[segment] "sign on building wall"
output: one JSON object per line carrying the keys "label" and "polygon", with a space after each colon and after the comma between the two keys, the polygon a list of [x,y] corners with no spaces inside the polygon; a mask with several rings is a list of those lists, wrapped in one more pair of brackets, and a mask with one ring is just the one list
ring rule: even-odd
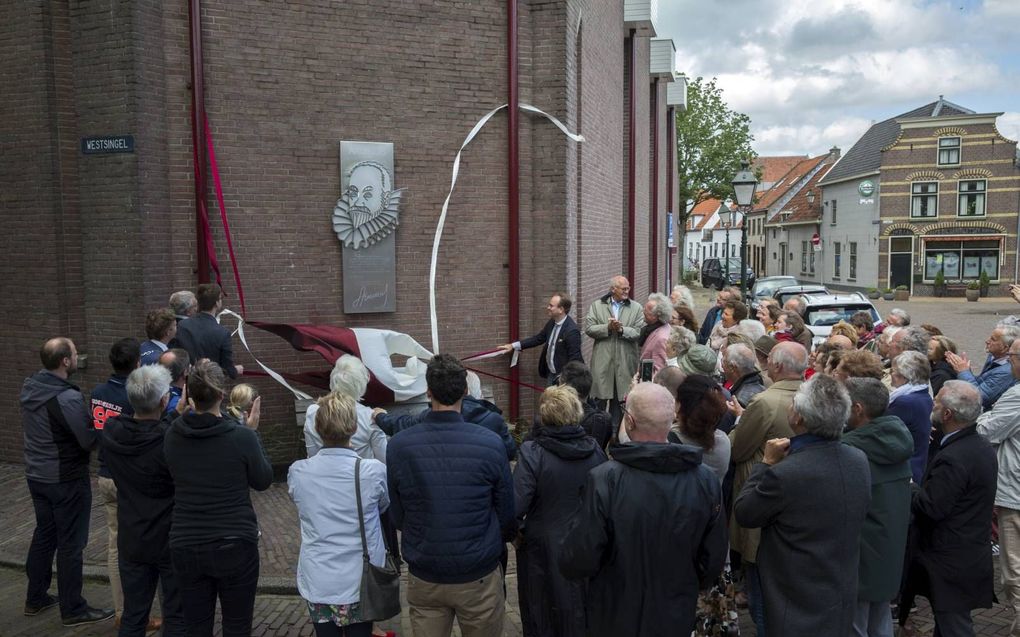
{"label": "sign on building wall", "polygon": [[99,154],[124,153],[134,153],[134,140],[133,135],[113,135],[111,136],[103,136],[85,137],[81,138],[81,150],[84,155]]}
{"label": "sign on building wall", "polygon": [[393,144],[387,143],[341,141],[339,151],[341,195],[332,213],[333,228],[342,245],[342,268],[344,313],[394,312],[396,308],[395,243],[395,232],[398,225],[401,200],[405,190],[395,188],[393,172]]}

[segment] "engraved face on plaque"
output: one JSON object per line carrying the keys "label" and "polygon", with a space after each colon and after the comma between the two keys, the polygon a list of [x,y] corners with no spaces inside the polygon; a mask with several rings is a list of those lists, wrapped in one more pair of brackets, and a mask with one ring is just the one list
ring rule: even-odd
{"label": "engraved face on plaque", "polygon": [[393,145],[387,143],[341,141],[340,146],[341,193],[331,215],[333,230],[342,244],[343,262],[343,296],[345,313],[395,312],[395,231],[399,223],[400,206],[405,190],[394,188]]}

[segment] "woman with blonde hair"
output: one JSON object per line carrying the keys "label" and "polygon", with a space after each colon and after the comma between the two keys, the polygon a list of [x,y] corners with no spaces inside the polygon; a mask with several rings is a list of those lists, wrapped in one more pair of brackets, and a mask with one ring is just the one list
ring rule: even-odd
{"label": "woman with blonde hair", "polygon": [[932,390],[932,395],[937,395],[946,381],[957,379],[957,372],[946,359],[946,352],[957,353],[957,347],[954,341],[942,335],[937,335],[930,338],[928,350],[928,359],[931,367],[930,378],[930,383]]}
{"label": "woman with blonde hair", "polygon": [[318,400],[314,419],[316,431],[323,446],[314,456],[292,463],[288,476],[289,492],[298,510],[302,537],[297,570],[298,591],[306,601],[316,636],[367,637],[372,634],[372,623],[363,619],[360,612],[360,591],[363,557],[366,551],[371,563],[380,567],[385,566],[386,554],[380,515],[389,505],[385,465],[377,460],[361,458],[351,447],[351,441],[358,428],[355,400],[348,395],[334,392]]}
{"label": "woman with blonde hair", "polygon": [[237,385],[231,390],[226,411],[239,422],[243,425],[245,425],[250,414],[254,408],[256,401],[261,402],[260,395],[257,389],[251,385],[246,383],[242,383]]}
{"label": "woman with blonde hair", "polygon": [[571,386],[561,385],[547,388],[540,399],[539,410],[541,425],[532,438],[521,446],[513,476],[516,514],[522,525],[517,548],[518,585],[523,635],[553,637],[581,637],[585,634],[585,583],[580,580],[568,580],[561,575],[558,565],[568,521],[579,504],[581,491],[590,469],[606,461],[606,455],[593,438],[578,424],[583,415],[583,408],[577,393]]}

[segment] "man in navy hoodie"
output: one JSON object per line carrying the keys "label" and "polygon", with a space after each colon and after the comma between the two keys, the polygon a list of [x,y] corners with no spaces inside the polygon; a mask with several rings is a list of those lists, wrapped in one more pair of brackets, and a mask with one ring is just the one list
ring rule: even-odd
{"label": "man in navy hoodie", "polygon": [[390,514],[398,529],[403,530],[402,550],[409,569],[407,592],[412,630],[419,637],[449,637],[455,616],[465,637],[496,635],[503,633],[505,599],[500,562],[505,542],[512,538],[516,528],[511,474],[505,447],[497,434],[465,421],[461,414],[462,401],[467,392],[466,370],[452,355],[438,354],[429,362],[426,377],[431,409],[417,425],[400,432],[391,439],[387,451]]}
{"label": "man in navy hoodie", "polygon": [[[24,436],[25,473],[35,512],[36,526],[26,560],[28,583],[24,615],[33,616],[59,603],[64,625],[70,626],[101,621],[113,617],[114,610],[91,608],[82,596],[82,576],[83,550],[87,544],[92,497],[88,470],[91,449],[96,446],[96,432],[88,427],[88,415],[80,389],[67,380],[77,369],[78,356],[74,343],[68,338],[59,337],[47,340],[39,352],[44,369],[25,380],[20,397]],[[59,600],[48,593],[52,578],[52,564],[56,552]]]}

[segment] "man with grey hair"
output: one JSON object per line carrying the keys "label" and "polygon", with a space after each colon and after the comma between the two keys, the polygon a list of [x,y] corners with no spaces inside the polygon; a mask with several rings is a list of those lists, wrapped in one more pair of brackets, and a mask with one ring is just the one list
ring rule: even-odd
{"label": "man with grey hair", "polygon": [[915,351],[927,356],[931,334],[919,326],[909,326],[897,330],[892,336],[889,343],[889,347],[890,359],[894,358],[905,351]]}
{"label": "man with grey hair", "polygon": [[1020,326],[1000,326],[994,328],[985,343],[988,354],[980,375],[975,376],[970,368],[970,361],[965,352],[959,355],[953,352],[946,352],[945,358],[957,373],[957,378],[973,385],[979,390],[982,400],[982,405],[985,411],[990,410],[996,401],[1016,382],[1009,364],[1009,352],[1012,344],[1020,338]]}
{"label": "man with grey hair", "polygon": [[682,304],[691,309],[692,312],[696,311],[695,303],[691,291],[687,286],[681,285],[675,285],[670,294],[670,300],[673,305],[678,305]]}
{"label": "man with grey hair", "polygon": [[[373,420],[373,410],[360,402],[366,393],[371,374],[361,360],[355,356],[346,353],[337,359],[330,374],[330,386],[331,392],[348,396],[354,400],[357,419],[357,430],[350,440],[350,448],[362,458],[379,460],[385,464],[386,460],[387,438],[386,434]],[[304,429],[305,443],[308,457],[314,457],[323,446],[322,440],[315,428],[315,415],[320,407],[314,402],[307,408]]]}
{"label": "man with grey hair", "polygon": [[[610,282],[610,291],[592,303],[585,318],[584,333],[594,340],[590,364],[593,380],[591,395],[602,407],[611,413],[614,425],[618,424],[622,416],[620,402],[629,390],[634,372],[638,368],[639,356],[639,347],[638,343],[644,323],[641,309],[630,301],[630,284],[624,276],[615,276]],[[671,310],[664,323],[669,324]]]}
{"label": "man with grey hair", "polygon": [[173,293],[169,298],[168,306],[174,313],[178,323],[182,320],[196,315],[198,311],[198,302],[195,294],[189,290],[182,290]]}
{"label": "man with grey hair", "polygon": [[862,451],[842,444],[839,439],[852,407],[847,390],[834,378],[818,374],[797,389],[788,415],[793,437],[769,440],[761,463],[756,465],[734,501],[734,514],[738,523],[747,528],[762,528],[758,563],[765,605],[765,627],[768,635],[849,635],[857,605],[860,535],[870,500],[871,481],[867,458]]}
{"label": "man with grey hair", "polygon": [[730,392],[743,407],[747,407],[752,398],[765,390],[765,385],[760,371],[757,367],[757,358],[754,352],[748,347],[742,344],[727,345],[724,350],[722,368]]}
{"label": "man with grey hair", "polygon": [[721,319],[723,308],[729,300],[739,300],[739,291],[737,296],[731,296],[730,288],[726,288],[717,292],[715,304],[707,311],[698,334],[698,344],[706,344],[715,325]]}
{"label": "man with grey hair", "polygon": [[614,447],[612,459],[589,471],[579,507],[569,523],[559,565],[562,573],[570,579],[588,578],[587,621],[589,636],[612,637],[653,632],[668,626],[676,634],[689,635],[694,627],[698,591],[708,586],[721,572],[726,552],[725,523],[718,477],[702,463],[701,451],[693,446],[669,444],[666,439],[674,417],[674,399],[664,387],[654,383],[639,383],[629,394],[623,425],[632,442]]}
{"label": "man with grey hair", "polygon": [[[666,345],[671,333],[672,304],[667,296],[657,293],[652,293],[643,307],[643,314],[645,325],[641,330],[638,343],[641,348],[639,360],[652,360],[653,375],[666,366],[668,357]],[[639,368],[635,368],[635,373],[640,373]]]}
{"label": "man with grey hair", "polygon": [[909,326],[911,321],[910,316],[905,310],[898,308],[893,308],[887,315],[884,322],[886,326],[890,326],[905,327]]}
{"label": "man with grey hair", "polygon": [[897,416],[885,414],[888,401],[888,391],[879,379],[868,377],[851,377],[844,381],[852,403],[848,424],[849,431],[842,436],[842,443],[863,451],[868,459],[871,481],[871,500],[860,538],[861,549],[857,601],[852,637],[892,637],[894,628],[888,603],[895,598],[901,581],[904,551],[906,546],[911,494],[911,471],[909,461],[914,449],[913,440],[904,423]]}
{"label": "man with grey hair", "polygon": [[755,319],[744,319],[739,322],[736,332],[744,335],[748,337],[752,343],[756,342],[760,337],[767,335],[767,330],[762,322]]}
{"label": "man with grey hair", "polygon": [[126,378],[126,392],[134,415],[121,415],[106,421],[101,439],[106,464],[117,488],[118,562],[124,600],[123,614],[120,618],[121,634],[143,634],[150,624],[149,613],[158,582],[162,589],[163,635],[182,635],[186,632],[178,584],[171,565],[169,537],[174,500],[174,484],[164,456],[163,443],[171,418],[163,415],[170,396],[171,373],[160,364],[138,367]]}
{"label": "man with grey hair", "polygon": [[[774,383],[751,401],[745,411],[738,401],[732,400],[728,403],[731,411],[737,418],[736,425],[729,435],[731,442],[731,460],[735,465],[733,488],[734,499],[738,495],[753,469],[763,459],[767,441],[776,438],[786,438],[793,435],[786,412],[803,381],[803,376],[808,363],[808,352],[797,342],[779,342],[769,353],[766,371]],[[766,634],[762,593],[757,566],[757,555],[761,536],[758,528],[741,525],[734,515],[730,520],[731,546],[742,558],[750,613],[759,634]]]}
{"label": "man with grey hair", "polygon": [[[1014,636],[1020,635],[1020,385],[1014,383],[995,403],[991,410],[983,413],[977,420],[977,432],[995,447],[998,463],[997,487],[995,497],[998,520],[1002,582],[1007,603],[1013,608],[1014,618],[1009,635]],[[1013,378],[1020,378],[1020,338],[1011,343],[1008,358]]]}
{"label": "man with grey hair", "polygon": [[982,411],[981,397],[977,388],[963,380],[946,381],[935,399],[930,421],[943,433],[936,452],[932,457],[919,490],[914,492],[911,505],[913,531],[910,536],[918,538],[911,546],[899,615],[901,626],[905,622],[916,594],[929,598],[935,617],[935,634],[947,637],[974,636],[971,609],[992,607],[993,598],[993,560],[989,541],[996,488],[997,465],[995,452],[989,443],[977,433],[976,422]]}
{"label": "man with grey hair", "polygon": [[803,318],[807,308],[807,303],[802,295],[797,295],[788,299],[783,305],[783,311],[795,311]]}

